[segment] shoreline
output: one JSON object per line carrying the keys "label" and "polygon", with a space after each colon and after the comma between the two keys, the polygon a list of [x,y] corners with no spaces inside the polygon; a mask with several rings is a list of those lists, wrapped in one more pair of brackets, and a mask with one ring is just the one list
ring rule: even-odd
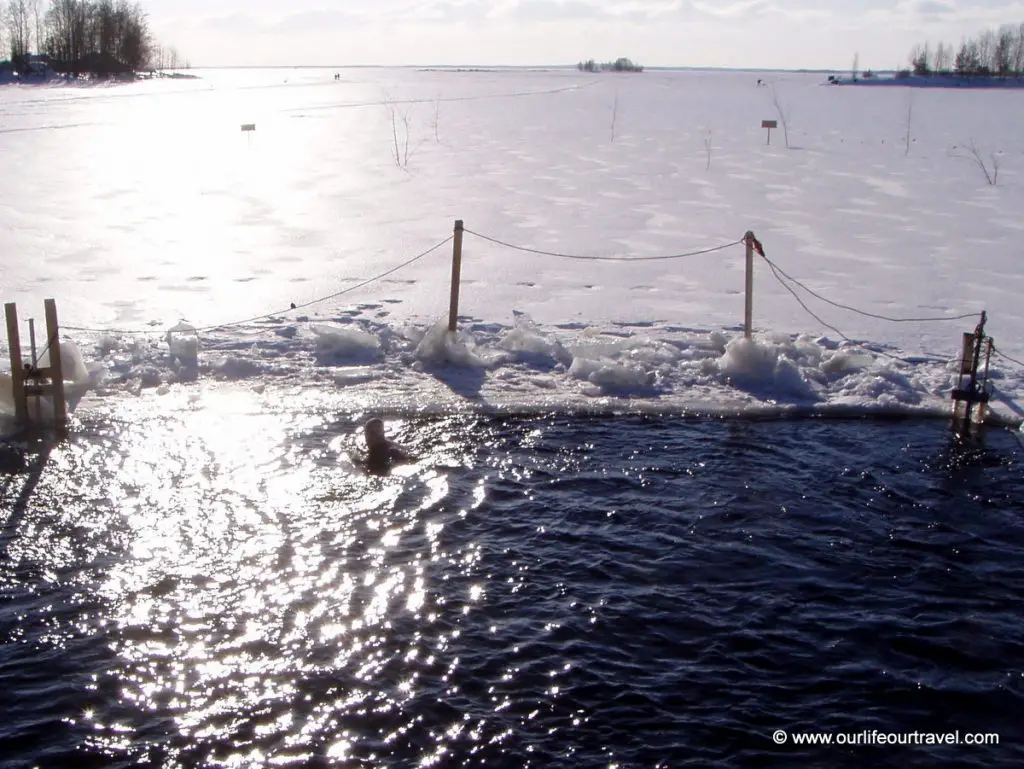
{"label": "shoreline", "polygon": [[1024,75],[1005,78],[995,77],[948,75],[912,76],[900,77],[891,75],[883,77],[831,77],[823,85],[831,85],[865,87],[903,87],[926,88],[953,88],[975,90],[1000,89],[1024,89]]}

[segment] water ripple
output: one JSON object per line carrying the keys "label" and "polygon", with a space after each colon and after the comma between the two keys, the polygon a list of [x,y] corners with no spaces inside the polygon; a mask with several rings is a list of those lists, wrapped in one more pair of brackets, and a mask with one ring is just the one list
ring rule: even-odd
{"label": "water ripple", "polygon": [[[985,445],[958,445],[935,423],[687,421],[652,417],[491,419],[469,416],[398,421],[391,428],[423,458],[385,477],[362,475],[352,461],[359,420],[258,409],[237,393],[210,407],[113,403],[58,446],[30,446],[30,470],[4,479],[0,579],[0,684],[9,695],[0,709],[0,747],[9,766],[694,766],[910,764],[1011,765],[1024,760],[1016,714],[1024,700],[1024,643],[1017,638],[1022,619],[1024,534],[1018,505],[1024,482],[1017,445],[993,432]],[[772,744],[772,731],[1000,732],[997,747],[831,748]]]}

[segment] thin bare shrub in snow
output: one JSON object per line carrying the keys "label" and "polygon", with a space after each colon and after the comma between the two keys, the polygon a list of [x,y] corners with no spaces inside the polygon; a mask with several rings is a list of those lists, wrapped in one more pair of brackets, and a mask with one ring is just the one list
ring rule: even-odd
{"label": "thin bare shrub in snow", "polygon": [[391,149],[392,159],[399,168],[403,167],[402,163],[401,146],[398,133],[398,121],[396,113],[396,106],[388,95],[384,96],[384,105],[389,117],[392,133],[393,143]]}
{"label": "thin bare shrub in snow", "polygon": [[777,113],[779,122],[783,129],[786,148],[790,148],[790,144],[788,136],[788,110],[781,102],[778,95],[774,82],[769,83],[773,104]]}
{"label": "thin bare shrub in snow", "polygon": [[618,108],[618,92],[616,92],[613,103],[611,113],[610,136],[610,141],[614,143]]}
{"label": "thin bare shrub in snow", "polygon": [[436,143],[440,143],[439,134],[439,125],[440,95],[435,98],[434,105],[434,111],[431,123]]}
{"label": "thin bare shrub in snow", "polygon": [[997,186],[1000,164],[998,156],[995,152],[989,154],[990,160],[987,162],[972,138],[968,147],[971,154],[970,156],[983,173],[987,183],[991,186]]}
{"label": "thin bare shrub in snow", "polygon": [[905,144],[905,156],[909,155],[911,140],[911,130],[913,111],[913,89],[908,89],[908,108],[906,121]]}
{"label": "thin bare shrub in snow", "polygon": [[408,111],[399,108],[397,102],[385,93],[384,104],[390,120],[392,132],[392,144],[391,151],[392,159],[398,167],[404,170],[408,169],[409,160],[417,147],[410,148],[411,134],[411,121]]}

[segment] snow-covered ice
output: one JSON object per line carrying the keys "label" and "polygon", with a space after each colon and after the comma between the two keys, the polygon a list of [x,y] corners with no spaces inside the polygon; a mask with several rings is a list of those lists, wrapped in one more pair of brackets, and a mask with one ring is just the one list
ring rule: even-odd
{"label": "snow-covered ice", "polygon": [[[1024,361],[1024,274],[1021,263],[1024,92],[1008,90],[825,88],[821,75],[782,73],[772,76],[788,127],[789,148],[780,129],[767,146],[760,120],[780,117],[753,73],[650,70],[638,75],[589,74],[568,70],[431,71],[346,69],[340,82],[323,69],[200,71],[201,79],[104,87],[0,87],[0,170],[9,186],[0,214],[5,233],[0,281],[4,301],[17,301],[22,319],[41,315],[43,298],[56,298],[65,338],[82,352],[95,398],[150,396],[227,381],[245,383],[272,400],[287,391],[318,395],[330,408],[403,412],[488,408],[511,411],[562,409],[851,413],[948,413],[962,331],[972,331],[983,309],[999,352]],[[813,318],[758,259],[755,269],[754,340],[743,339],[744,246],[677,259],[622,262],[577,260],[542,254],[651,257],[732,244],[754,231],[772,262],[822,296],[870,315],[830,306],[795,286]],[[406,267],[362,285],[451,236],[455,218],[465,220],[459,333],[447,334],[451,247],[448,243]],[[1013,422],[1024,399],[1024,368],[999,355],[991,361],[999,414]],[[968,145],[1000,173],[990,186]],[[893,322],[889,318],[952,318],[961,320]],[[531,250],[513,250],[480,235]]]}

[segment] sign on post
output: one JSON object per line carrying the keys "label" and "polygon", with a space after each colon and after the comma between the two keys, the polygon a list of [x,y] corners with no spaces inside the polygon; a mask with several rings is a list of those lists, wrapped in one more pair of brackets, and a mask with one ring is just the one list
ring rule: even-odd
{"label": "sign on post", "polygon": [[256,130],[256,126],[253,122],[248,124],[241,124],[241,131],[247,134],[247,145],[251,147],[251,133]]}
{"label": "sign on post", "polygon": [[771,129],[777,128],[777,120],[762,120],[762,128],[767,128],[767,144],[770,145],[770,139]]}

